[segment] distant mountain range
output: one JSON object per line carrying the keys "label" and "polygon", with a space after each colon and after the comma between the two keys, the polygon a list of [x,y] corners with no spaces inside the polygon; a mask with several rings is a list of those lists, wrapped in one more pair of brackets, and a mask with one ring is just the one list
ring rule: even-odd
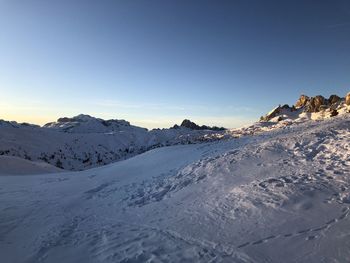
{"label": "distant mountain range", "polygon": [[20,123],[0,120],[0,155],[26,159],[27,161],[44,162],[62,169],[71,170],[82,170],[93,167],[107,164],[134,156],[140,153],[159,147],[181,144],[199,143],[227,139],[259,133],[285,127],[312,120],[319,120],[349,113],[350,106],[350,93],[343,98],[333,94],[327,99],[321,96],[309,97],[303,94],[293,106],[285,105],[276,107],[257,122],[251,125],[237,129],[228,130],[222,127],[200,126],[186,119],[180,124],[168,129],[156,129],[150,130],[132,125],[128,121],[115,119],[105,120],[82,114],[71,118],[66,117],[60,118],[55,122],[48,123],[42,127],[26,123]]}
{"label": "distant mountain range", "polygon": [[55,122],[48,123],[42,127],[26,123],[19,123],[0,120],[0,155],[20,157],[32,161],[43,161],[63,169],[74,170],[80,170],[109,163],[128,158],[154,148],[179,144],[188,144],[216,140],[224,137],[225,129],[213,128],[205,126],[188,127],[185,120],[182,125],[167,129],[156,129],[150,130],[132,125],[128,122],[124,120],[105,120],[82,114],[71,118],[60,118]]}

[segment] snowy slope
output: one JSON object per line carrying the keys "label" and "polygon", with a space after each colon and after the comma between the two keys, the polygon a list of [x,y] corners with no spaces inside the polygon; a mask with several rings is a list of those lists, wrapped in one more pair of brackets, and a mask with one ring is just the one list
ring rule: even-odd
{"label": "snowy slope", "polygon": [[181,145],[158,148],[117,163],[80,172],[30,176],[0,176],[0,253],[4,262],[319,262],[350,262],[350,219],[349,214],[350,190],[350,115],[344,115],[320,122],[311,121],[278,128],[252,136],[246,136],[236,139],[201,144]]}
{"label": "snowy slope", "polygon": [[38,174],[42,174],[62,172],[63,170],[44,162],[35,162],[16,157],[10,156],[0,156],[0,175],[15,175]]}
{"label": "snowy slope", "polygon": [[[316,122],[326,120],[338,116],[349,115],[350,111],[350,104],[346,103],[344,98],[341,98],[335,95],[330,96],[330,99],[325,99],[321,96],[316,96],[324,99],[327,105],[320,105],[318,110],[311,109],[307,103],[303,106],[298,105],[302,97],[305,97],[312,101],[313,97],[309,98],[303,94],[299,99],[296,104],[291,107],[288,104],[276,107],[264,116],[261,117],[260,121],[241,128],[231,129],[229,132],[232,137],[239,137],[247,135],[252,135],[264,132],[287,127],[288,126],[293,126],[314,121]],[[340,101],[330,103],[332,96],[338,97]],[[350,101],[350,92],[347,96]]]}
{"label": "snowy slope", "polygon": [[45,128],[49,128],[59,130],[64,132],[77,133],[98,133],[119,132],[123,131],[124,132],[135,132],[136,129],[139,132],[146,132],[147,129],[131,125],[130,123],[124,120],[119,120],[115,119],[109,120],[105,120],[98,118],[93,117],[89,115],[81,114],[80,115],[69,118],[66,117],[58,119],[57,122],[52,122],[44,125]]}
{"label": "snowy slope", "polygon": [[51,165],[68,170],[82,170],[107,164],[126,159],[154,148],[173,145],[206,142],[227,139],[256,134],[289,126],[293,126],[312,121],[319,121],[330,118],[349,114],[350,108],[346,100],[350,95],[344,98],[333,95],[326,99],[321,96],[310,97],[302,95],[294,106],[290,107],[286,105],[276,107],[258,122],[243,128],[228,130],[221,130],[217,127],[199,126],[186,119],[180,126],[176,125],[169,129],[156,129],[149,131],[147,129],[135,126],[124,120],[113,119],[105,120],[82,114],[71,118],[63,117],[42,127],[28,124],[20,124],[13,122],[0,121],[0,155],[20,157],[28,160],[45,162]]}
{"label": "snowy slope", "polygon": [[154,148],[163,146],[181,144],[195,143],[220,139],[225,135],[225,131],[193,130],[182,127],[175,129],[159,129],[148,131],[147,129],[134,126],[123,120],[104,120],[85,115],[79,115],[72,118],[60,118],[58,122],[50,123],[42,127],[25,124],[25,125],[12,122],[0,121],[0,155],[20,157],[28,160],[37,161],[42,161],[55,166],[69,170],[80,170],[103,165],[129,158],[138,154]]}

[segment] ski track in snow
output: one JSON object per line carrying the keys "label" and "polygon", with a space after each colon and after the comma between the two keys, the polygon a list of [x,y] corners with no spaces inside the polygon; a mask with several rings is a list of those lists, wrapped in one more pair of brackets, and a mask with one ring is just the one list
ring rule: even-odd
{"label": "ski track in snow", "polygon": [[348,246],[350,242],[349,220],[350,190],[349,170],[350,164],[350,118],[342,117],[327,121],[306,123],[249,137],[200,145],[175,146],[154,150],[125,161],[78,173],[17,177],[0,177],[0,213],[0,254],[4,255],[5,262],[198,262],[280,262],[282,255],[286,255],[284,262],[346,262],[350,257]]}

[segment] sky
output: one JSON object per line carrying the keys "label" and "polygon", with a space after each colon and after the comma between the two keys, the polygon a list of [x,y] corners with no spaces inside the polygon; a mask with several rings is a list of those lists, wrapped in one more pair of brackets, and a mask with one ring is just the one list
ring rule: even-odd
{"label": "sky", "polygon": [[282,1],[263,0],[202,1],[180,0],[175,1],[161,0],[97,0],[93,1],[65,0],[56,1],[46,0],[0,0],[0,119],[43,124],[64,116],[72,117],[81,113],[107,119],[126,119],[133,124],[149,128],[169,127],[187,117],[199,124],[223,126],[231,128],[249,124],[279,104],[293,104],[301,94],[327,96],[334,94],[344,96],[350,89],[350,1],[342,0],[298,0]]}

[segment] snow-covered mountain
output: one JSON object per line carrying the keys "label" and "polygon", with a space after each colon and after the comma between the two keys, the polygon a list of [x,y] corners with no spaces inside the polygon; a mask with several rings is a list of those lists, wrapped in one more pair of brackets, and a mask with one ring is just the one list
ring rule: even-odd
{"label": "snow-covered mountain", "polygon": [[238,137],[248,135],[252,135],[276,129],[284,129],[289,127],[287,126],[292,126],[314,121],[320,121],[329,119],[337,116],[341,116],[350,114],[350,93],[349,93],[343,98],[336,95],[332,95],[327,99],[320,95],[313,97],[309,97],[305,95],[301,95],[300,97],[294,105],[290,106],[286,104],[282,106],[280,105],[271,110],[270,112],[260,118],[260,121],[248,126],[236,129],[231,129],[230,134],[234,137]]}
{"label": "snow-covered mountain", "polygon": [[349,94],[344,98],[332,94],[327,100],[321,96],[310,97],[302,95],[293,106],[286,105],[277,107],[254,124],[238,129],[227,130],[218,127],[200,126],[188,120],[184,120],[181,124],[168,129],[157,129],[151,130],[131,125],[128,121],[115,119],[105,120],[82,114],[71,118],[65,117],[59,119],[55,122],[48,123],[42,127],[25,123],[8,122],[0,120],[0,155],[17,157],[36,162],[41,161],[68,170],[81,170],[107,164],[134,156],[154,148],[180,144],[199,143],[245,136],[298,124],[313,120],[321,120],[349,113],[350,96]]}
{"label": "snow-covered mountain", "polygon": [[[271,120],[254,124],[250,134],[242,130],[239,138],[196,144],[170,146],[154,149],[125,160],[104,166],[77,172],[24,176],[0,176],[0,254],[3,262],[212,262],[350,262],[350,112],[320,121],[299,121],[286,125]],[[82,140],[75,145],[83,145],[94,139],[101,140],[95,132],[86,137],[79,133],[59,132],[53,129],[29,127],[23,128],[7,127],[11,132],[22,131],[13,135],[12,140],[31,141],[35,144],[54,143],[41,137],[57,138],[64,141],[60,136],[73,135],[78,137],[63,137]],[[263,127],[270,127],[265,132]]]}
{"label": "snow-covered mountain", "polygon": [[290,107],[290,106],[286,104],[275,108],[265,116],[261,117],[261,121],[274,122],[278,122],[282,121],[287,122],[302,122],[308,120],[321,120],[343,114],[349,112],[348,106],[350,105],[350,93],[345,97],[347,98],[342,98],[336,95],[332,95],[327,99],[320,95],[313,97],[309,97],[305,95],[301,95],[300,97],[294,105]]}
{"label": "snow-covered mountain", "polygon": [[112,120],[105,120],[98,118],[92,117],[88,115],[81,114],[71,118],[66,117],[60,118],[55,122],[48,123],[43,127],[47,128],[56,129],[60,131],[72,133],[103,133],[124,132],[128,132],[135,133],[139,132],[141,134],[147,131],[147,129],[138,127],[136,126],[130,125],[130,123],[124,120],[110,119]]}
{"label": "snow-covered mountain", "polygon": [[147,129],[135,126],[124,120],[104,120],[86,115],[79,115],[72,118],[61,118],[56,122],[49,123],[41,127],[36,125],[24,124],[19,124],[15,122],[0,121],[0,155],[20,157],[30,161],[42,161],[60,168],[71,170],[80,170],[102,165],[132,157],[135,155],[157,147],[181,144],[185,144],[216,140],[229,136],[225,134],[225,130],[203,130],[191,129],[183,126],[179,126],[169,129],[156,129],[149,131]]}

